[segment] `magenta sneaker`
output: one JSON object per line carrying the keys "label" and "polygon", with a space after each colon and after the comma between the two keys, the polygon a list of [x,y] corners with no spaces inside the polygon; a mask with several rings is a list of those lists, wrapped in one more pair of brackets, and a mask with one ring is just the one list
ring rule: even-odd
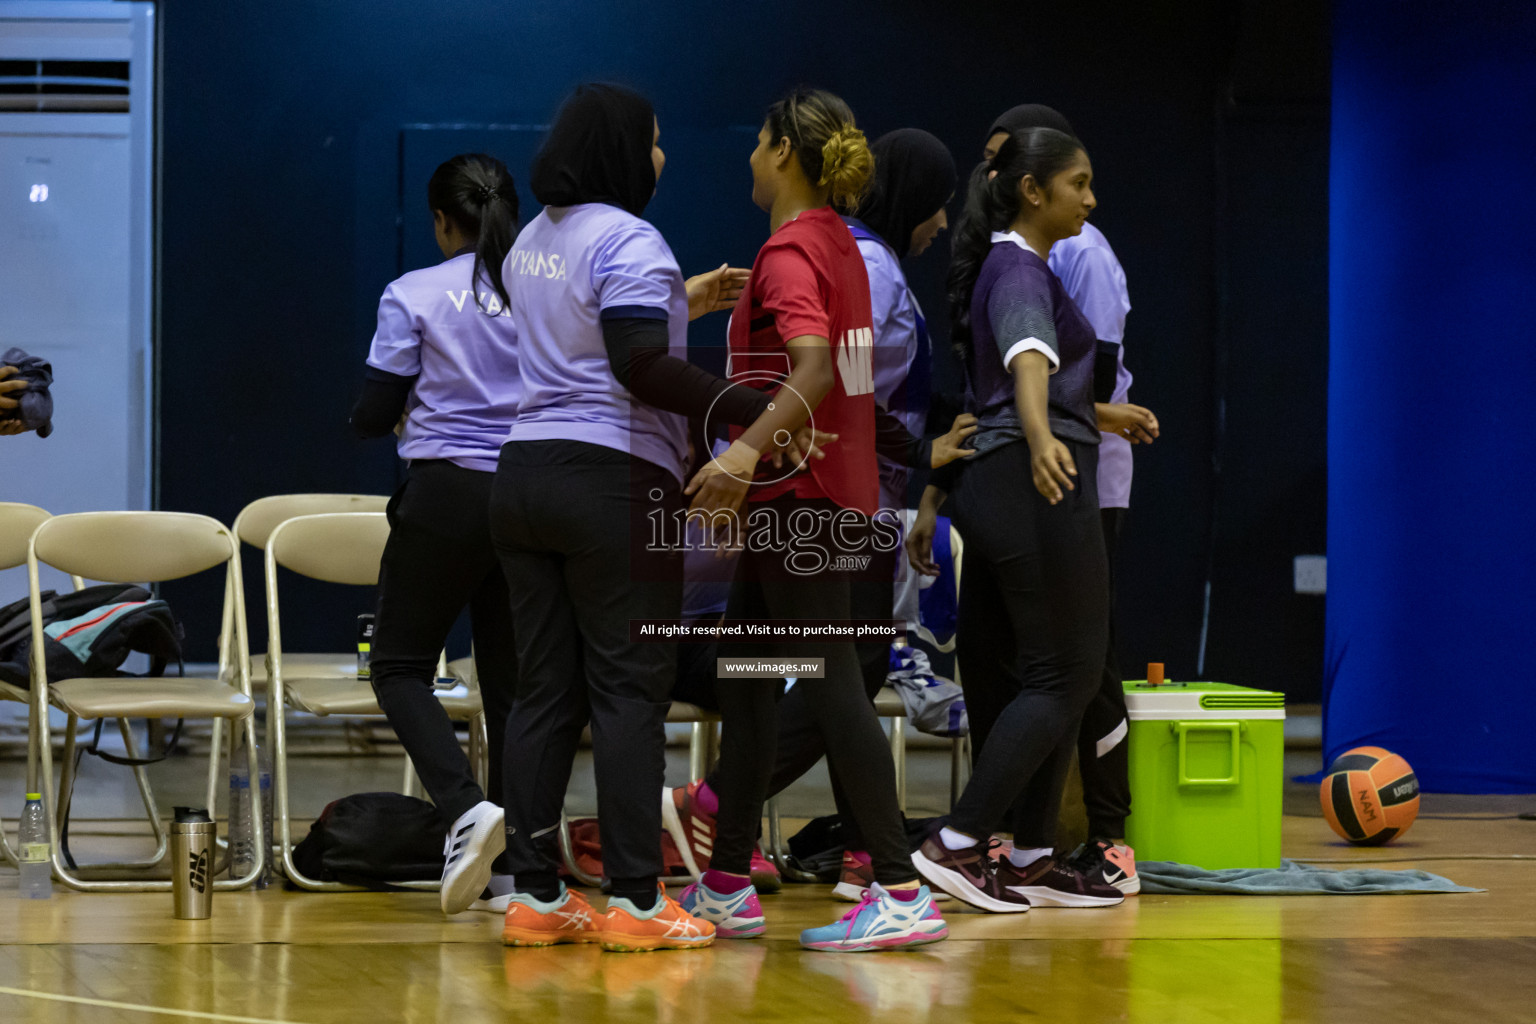
{"label": "magenta sneaker", "polygon": [[874,882],[872,863],[867,856],[861,857],[850,851],[845,850],[842,855],[840,880],[833,890],[833,897],[844,902],[858,903],[863,900],[865,890]]}
{"label": "magenta sneaker", "polygon": [[685,888],[677,901],[684,910],[697,919],[708,921],[715,926],[715,937],[723,939],[742,939],[759,937],[765,933],[765,919],[755,889],[749,885],[731,894],[717,893],[701,882],[696,882]]}
{"label": "magenta sneaker", "polygon": [[755,889],[761,894],[771,894],[778,893],[782,887],[781,877],[777,868],[762,852],[760,848],[754,847],[749,867],[749,877]]}

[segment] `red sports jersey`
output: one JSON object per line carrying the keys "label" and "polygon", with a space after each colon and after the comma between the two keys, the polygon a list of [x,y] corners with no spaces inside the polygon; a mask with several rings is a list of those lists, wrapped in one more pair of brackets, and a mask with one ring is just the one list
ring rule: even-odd
{"label": "red sports jersey", "polygon": [[[872,320],[868,277],[862,257],[845,223],[829,208],[818,208],[800,215],[777,230],[759,252],[749,280],[733,312],[729,331],[729,376],[764,391],[776,391],[791,369],[785,341],[807,335],[826,337],[830,341],[835,376],[833,388],[814,411],[813,422],[818,430],[839,434],[839,440],[825,448],[826,459],[812,461],[809,471],[788,476],[764,462],[748,500],[763,501],[789,493],[805,498],[826,498],[841,506],[872,516],[878,507],[878,472],[874,447],[875,427]],[[733,439],[743,431],[733,428]]]}

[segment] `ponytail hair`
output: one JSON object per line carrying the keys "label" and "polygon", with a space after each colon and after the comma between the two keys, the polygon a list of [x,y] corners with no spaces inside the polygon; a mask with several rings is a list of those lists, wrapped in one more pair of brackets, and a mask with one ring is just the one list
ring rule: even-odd
{"label": "ponytail hair", "polygon": [[[486,279],[500,300],[503,312],[510,308],[510,298],[501,274],[501,267],[518,233],[518,199],[513,178],[501,161],[482,153],[457,155],[439,166],[429,180],[427,194],[429,209],[442,211],[464,236],[475,240],[475,258],[472,271],[472,282]],[[484,309],[479,300],[479,289],[475,287],[477,307]]]}
{"label": "ponytail hair", "polygon": [[830,201],[838,210],[854,213],[873,180],[875,161],[863,132],[857,128],[852,111],[840,97],[822,90],[797,89],[784,99],[772,105],[767,112],[766,122],[771,144],[787,137],[806,178],[817,187],[828,189]]}
{"label": "ponytail hair", "polygon": [[948,292],[953,346],[963,364],[969,360],[972,349],[971,305],[976,281],[991,247],[991,233],[1007,230],[1020,213],[1021,199],[1019,184],[1028,175],[1049,195],[1051,179],[1069,166],[1083,145],[1072,135],[1050,128],[1034,128],[1011,133],[992,160],[980,162],[970,175],[964,208],[954,228],[952,258],[948,276]]}

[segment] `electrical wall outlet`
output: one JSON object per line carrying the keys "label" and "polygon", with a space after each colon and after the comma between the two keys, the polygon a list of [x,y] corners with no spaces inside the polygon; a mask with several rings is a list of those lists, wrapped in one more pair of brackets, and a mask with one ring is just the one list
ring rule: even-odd
{"label": "electrical wall outlet", "polygon": [[1325,555],[1298,555],[1293,559],[1294,591],[1299,594],[1325,594],[1327,586],[1327,561]]}

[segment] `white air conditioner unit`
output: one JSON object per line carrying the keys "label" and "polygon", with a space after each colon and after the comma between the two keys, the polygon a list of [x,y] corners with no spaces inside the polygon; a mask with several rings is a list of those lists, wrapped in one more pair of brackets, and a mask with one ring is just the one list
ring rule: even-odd
{"label": "white air conditioner unit", "polygon": [[155,246],[154,97],[155,13],[151,3],[74,0],[0,3],[0,352],[15,345],[53,365],[54,431],[50,437],[0,435],[0,500],[30,502],[55,512],[150,508],[153,486],[154,357],[152,340]]}

